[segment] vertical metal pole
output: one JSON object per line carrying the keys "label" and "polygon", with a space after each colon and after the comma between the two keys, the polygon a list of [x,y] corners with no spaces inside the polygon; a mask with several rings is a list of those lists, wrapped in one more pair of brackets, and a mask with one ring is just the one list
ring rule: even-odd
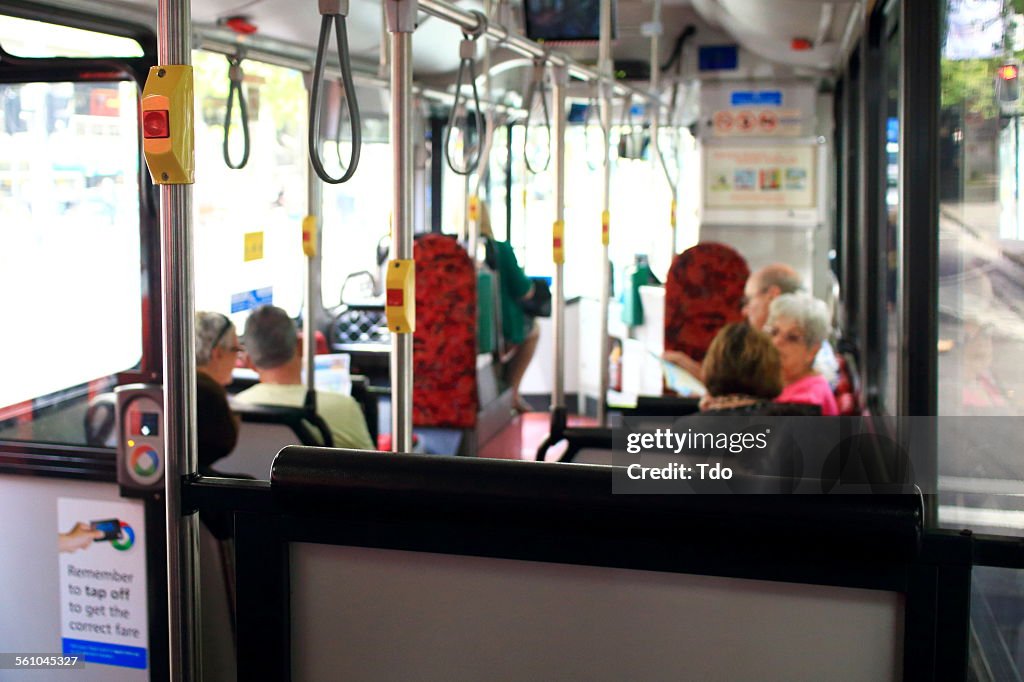
{"label": "vertical metal pole", "polygon": [[306,370],[306,388],[315,390],[315,364],[316,344],[315,340],[316,328],[315,322],[316,312],[314,301],[318,300],[318,294],[316,290],[320,280],[316,276],[320,260],[320,252],[322,225],[322,183],[316,175],[311,165],[307,169],[307,216],[313,218],[314,227],[311,237],[315,255],[307,255],[305,261],[305,313],[303,317],[303,336],[304,340],[303,363]]}
{"label": "vertical metal pole", "polygon": [[[556,225],[564,225],[565,185],[566,90],[568,83],[568,72],[565,67],[557,66],[553,69],[552,114],[554,121],[555,153],[554,157]],[[564,285],[564,262],[555,262],[553,314],[553,326],[555,334],[554,353],[554,383],[552,397],[552,411],[557,421],[557,428],[564,427],[565,401],[565,308]],[[563,235],[561,247],[564,252],[565,247]]]}
{"label": "vertical metal pole", "polygon": [[467,250],[471,258],[475,261],[475,246],[478,236],[478,230],[477,221],[470,220],[470,215],[469,207],[472,190],[471,185],[471,174],[467,174],[463,176],[464,192],[464,208],[462,238],[466,240]]}
{"label": "vertical metal pole", "polygon": [[[170,679],[178,681],[198,680],[200,673],[198,535],[198,513],[182,515],[181,492],[182,478],[197,473],[197,459],[195,388],[194,305],[192,254],[192,188],[188,184],[160,186],[161,257],[162,265],[164,412],[165,483],[168,577],[169,659]],[[187,65],[191,63],[191,27],[190,0],[158,0],[158,60],[160,65]]]}
{"label": "vertical metal pole", "polygon": [[610,223],[606,226],[605,221],[609,219],[610,205],[610,132],[612,114],[611,83],[613,72],[611,53],[611,0],[601,0],[600,7],[599,60],[598,68],[602,75],[602,79],[599,83],[600,95],[600,123],[604,140],[602,175],[602,252],[599,302],[600,300],[600,385],[597,403],[597,418],[600,426],[606,424],[606,407],[609,384],[609,368],[610,342],[608,334],[610,294],[610,256],[609,251]]}
{"label": "vertical metal pole", "polygon": [[[653,107],[653,114],[651,118],[651,125],[650,158],[653,168],[657,169],[662,163],[659,144],[660,132],[661,99],[660,88],[660,48],[662,0],[654,0],[651,26],[650,89],[654,99],[647,105]],[[672,194],[672,206],[670,226],[670,259],[675,254],[676,242],[676,187],[672,184],[667,167],[663,169]]]}
{"label": "vertical metal pole", "polygon": [[[417,3],[413,0],[388,0],[388,31],[392,33],[390,67],[391,99],[390,135],[393,157],[393,253],[396,260],[411,260],[413,256],[413,167],[411,94],[412,88],[412,41]],[[412,443],[413,336],[408,333],[392,333],[391,368],[392,398],[392,450],[396,452],[411,452]]]}

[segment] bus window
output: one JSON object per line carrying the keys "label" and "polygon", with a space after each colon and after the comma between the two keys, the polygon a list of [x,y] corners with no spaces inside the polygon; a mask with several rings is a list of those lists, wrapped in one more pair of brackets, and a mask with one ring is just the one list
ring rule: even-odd
{"label": "bus window", "polygon": [[17,57],[28,58],[72,57],[121,57],[126,58],[143,56],[143,49],[136,40],[75,28],[7,16],[0,16],[0,44],[4,52]]}
{"label": "bus window", "polygon": [[4,292],[4,318],[7,322],[0,359],[0,438],[85,444],[83,418],[88,384],[110,386],[109,376],[136,366],[142,357],[142,344],[139,205],[139,163],[136,84],[131,82],[58,82],[52,83],[0,84],[0,149],[4,150],[0,173],[0,291]]}
{"label": "bus window", "polygon": [[[366,271],[379,280],[380,274],[376,261],[377,247],[381,240],[390,248],[390,229],[392,209],[392,156],[388,138],[388,121],[386,117],[372,118],[363,113],[363,141],[358,170],[349,181],[338,185],[324,185],[323,193],[322,254],[321,285],[324,305],[330,307],[342,304],[342,288],[350,274]],[[371,281],[363,277],[346,286],[345,295],[346,302],[365,300],[373,295]],[[342,173],[333,141],[325,141],[323,155],[326,170],[336,177]],[[341,155],[347,160],[348,152],[343,142]]]}
{"label": "bus window", "polygon": [[[247,165],[238,171],[228,168],[223,158],[223,122],[228,92],[228,62],[223,55],[202,51],[194,51],[196,120],[195,124],[196,178],[194,193],[195,309],[230,313],[240,329],[247,310],[259,303],[271,302],[297,317],[302,307],[305,277],[304,258],[301,245],[301,223],[306,211],[306,168],[308,164],[305,139],[306,93],[301,72],[251,60],[243,61],[244,89],[248,102],[251,152]],[[241,158],[242,127],[236,118],[231,127],[230,149],[234,162]]]}
{"label": "bus window", "polygon": [[996,70],[1005,63],[1018,64],[1024,51],[996,49],[1004,32],[999,3],[989,3],[995,29],[980,34],[955,28],[972,18],[967,10],[951,0],[946,18],[950,35],[942,55],[940,154],[938,403],[940,415],[1018,415],[1024,405],[1024,376],[1019,359],[1024,353],[1024,206],[1021,193],[1024,149],[1019,140],[1022,132],[1020,90],[1015,94],[1000,84]]}

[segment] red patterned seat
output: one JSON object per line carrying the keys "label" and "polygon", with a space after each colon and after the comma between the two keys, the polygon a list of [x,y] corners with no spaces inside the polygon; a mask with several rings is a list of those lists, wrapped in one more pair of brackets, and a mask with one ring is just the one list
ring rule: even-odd
{"label": "red patterned seat", "polygon": [[725,324],[742,320],[742,298],[749,270],[745,259],[730,246],[714,242],[705,242],[693,246],[674,258],[666,280],[664,331],[664,349],[685,352],[696,361],[702,361],[713,338]]}
{"label": "red patterned seat", "polygon": [[425,234],[417,238],[414,247],[416,266],[416,330],[414,334],[414,365],[413,422],[415,426],[459,428],[475,427],[478,405],[476,378],[476,271],[469,256],[453,237],[437,234]]}

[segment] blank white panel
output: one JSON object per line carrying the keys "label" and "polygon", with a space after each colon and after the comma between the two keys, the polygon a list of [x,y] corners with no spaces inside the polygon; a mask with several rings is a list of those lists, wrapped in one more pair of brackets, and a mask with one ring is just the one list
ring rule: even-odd
{"label": "blank white panel", "polygon": [[358,680],[787,680],[880,681],[901,679],[903,596],[879,591],[412,552],[296,543],[291,546],[292,665],[295,682],[335,679]]}

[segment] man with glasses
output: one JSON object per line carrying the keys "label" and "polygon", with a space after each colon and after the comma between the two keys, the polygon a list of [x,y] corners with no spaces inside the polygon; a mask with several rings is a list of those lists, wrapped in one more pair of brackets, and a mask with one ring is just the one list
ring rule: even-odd
{"label": "man with glasses", "polygon": [[[754,329],[763,330],[768,319],[770,305],[779,295],[795,293],[803,290],[803,282],[799,274],[789,265],[782,263],[773,263],[754,272],[749,276],[745,285],[742,307],[742,312],[748,322]],[[836,376],[838,365],[831,347],[826,339],[823,344],[815,363],[816,368],[832,382]],[[664,351],[663,358],[683,368],[703,382],[703,371],[700,363],[684,353],[677,351]]]}

